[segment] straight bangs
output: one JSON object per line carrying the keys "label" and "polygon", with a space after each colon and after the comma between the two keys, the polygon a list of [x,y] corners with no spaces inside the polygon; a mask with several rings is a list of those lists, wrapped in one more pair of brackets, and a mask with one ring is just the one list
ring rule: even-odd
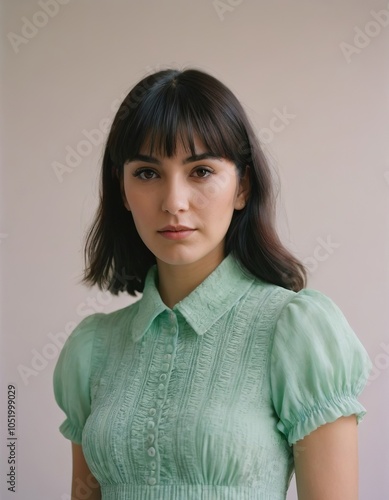
{"label": "straight bangs", "polygon": [[[249,143],[244,131],[244,127],[239,121],[236,115],[232,117],[231,104],[232,94],[228,96],[228,103],[224,94],[210,95],[207,87],[202,88],[198,81],[191,86],[189,77],[185,78],[180,74],[180,79],[151,89],[137,105],[135,112],[131,113],[128,119],[113,124],[115,139],[110,150],[111,160],[119,171],[126,161],[130,161],[140,153],[143,148],[149,149],[143,153],[151,155],[156,154],[162,157],[171,157],[175,155],[179,140],[186,151],[190,151],[192,155],[199,153],[195,150],[194,136],[202,142],[207,152],[234,162],[238,166],[247,163],[248,158],[241,153],[249,150]],[[134,103],[130,94],[122,106],[134,108]],[[124,112],[119,109],[117,114],[118,118]]]}

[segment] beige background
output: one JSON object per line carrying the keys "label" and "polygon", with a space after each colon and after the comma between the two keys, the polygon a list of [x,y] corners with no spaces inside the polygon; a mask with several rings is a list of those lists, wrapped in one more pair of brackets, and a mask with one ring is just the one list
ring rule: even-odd
{"label": "beige background", "polygon": [[[17,495],[7,494],[3,473],[0,498],[69,500],[72,446],[57,431],[65,416],[53,401],[52,376],[60,345],[81,318],[96,311],[110,311],[130,303],[128,296],[114,297],[76,284],[82,269],[82,239],[96,206],[102,143],[95,129],[105,130],[122,98],[142,76],[167,67],[195,67],[209,72],[228,85],[242,102],[264,144],[265,151],[281,181],[278,218],[282,239],[312,269],[309,285],[329,295],[343,311],[373,360],[376,369],[360,399],[369,412],[360,426],[360,499],[385,500],[389,487],[389,317],[389,235],[388,72],[389,26],[389,3],[372,0],[223,1],[229,9],[222,14],[211,0],[119,1],[76,0],[2,1],[2,198],[0,227],[1,283],[2,406],[0,423],[5,430],[6,386],[11,382],[17,386]],[[2,433],[1,471],[8,471],[5,434]],[[297,499],[293,480],[287,499]],[[379,24],[370,11],[383,11]],[[290,116],[282,121],[276,117],[284,111]],[[67,170],[58,176],[58,167]]]}

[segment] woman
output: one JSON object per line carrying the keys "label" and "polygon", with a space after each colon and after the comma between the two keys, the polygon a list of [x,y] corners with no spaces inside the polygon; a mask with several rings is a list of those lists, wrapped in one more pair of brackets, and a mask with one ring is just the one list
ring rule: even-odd
{"label": "woman", "polygon": [[83,282],[113,292],[142,293],[142,297],[131,305],[108,314],[96,313],[83,319],[64,344],[54,372],[54,396],[67,417],[59,429],[72,442],[73,458],[72,498],[115,500],[134,499],[238,499],[283,500],[295,471],[299,500],[358,500],[358,464],[357,425],[367,411],[357,399],[365,385],[373,363],[337,305],[320,291],[306,288],[306,269],[281,243],[275,229],[275,206],[270,169],[242,106],[227,87],[210,75],[195,69],[158,71],[139,82],[123,101],[112,124],[103,157],[101,202],[85,246],[86,267]]}

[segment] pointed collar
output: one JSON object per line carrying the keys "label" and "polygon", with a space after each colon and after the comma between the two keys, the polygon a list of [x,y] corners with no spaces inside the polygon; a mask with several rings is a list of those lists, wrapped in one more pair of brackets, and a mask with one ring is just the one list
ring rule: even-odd
{"label": "pointed collar", "polygon": [[156,317],[164,311],[175,313],[179,312],[198,335],[202,335],[245,294],[255,279],[253,275],[244,269],[230,252],[219,265],[189,294],[170,309],[162,300],[157,287],[157,279],[158,275],[157,264],[153,265],[147,272],[142,296],[139,300],[138,309],[132,325],[132,335],[135,342],[140,340],[147,331]]}

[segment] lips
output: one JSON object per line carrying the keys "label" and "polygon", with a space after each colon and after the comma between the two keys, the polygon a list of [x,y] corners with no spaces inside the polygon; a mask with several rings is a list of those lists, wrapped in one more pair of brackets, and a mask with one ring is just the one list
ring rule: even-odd
{"label": "lips", "polygon": [[164,238],[166,238],[170,240],[179,240],[186,239],[196,231],[194,229],[190,229],[188,230],[176,230],[172,231],[172,230],[159,231],[160,235]]}
{"label": "lips", "polygon": [[174,226],[172,225],[168,225],[164,227],[158,232],[172,232],[187,231],[191,231],[195,229],[182,225],[178,225]]}

